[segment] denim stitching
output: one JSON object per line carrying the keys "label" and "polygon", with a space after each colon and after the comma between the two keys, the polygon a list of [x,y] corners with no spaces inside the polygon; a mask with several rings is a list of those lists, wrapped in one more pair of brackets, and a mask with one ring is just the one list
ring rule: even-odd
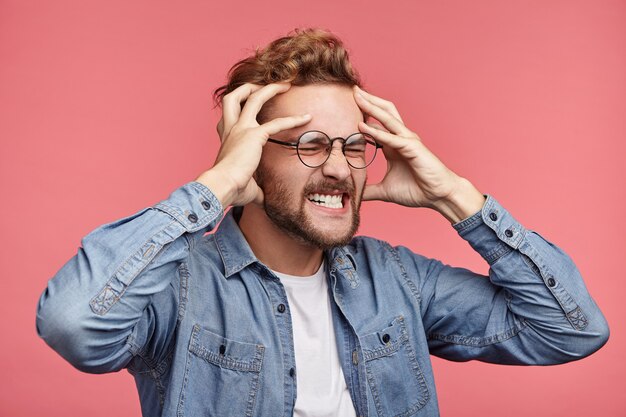
{"label": "denim stitching", "polygon": [[522,320],[520,325],[516,325],[512,328],[508,329],[501,333],[485,337],[471,337],[460,335],[447,335],[436,333],[431,333],[427,334],[427,339],[439,340],[444,342],[475,347],[483,347],[502,342],[507,340],[515,336],[527,326],[525,320]]}
{"label": "denim stitching", "polygon": [[255,346],[255,354],[248,364],[243,360],[226,358],[222,361],[215,357],[223,355],[216,355],[202,346],[198,346],[198,336],[201,330],[200,326],[196,324],[193,328],[191,337],[187,353],[187,357],[185,365],[185,372],[178,405],[177,413],[177,417],[184,417],[184,412],[185,394],[187,390],[189,379],[190,363],[192,355],[204,360],[216,366],[229,368],[234,370],[249,371],[253,373],[248,400],[246,402],[246,416],[248,417],[253,415],[254,408],[258,391],[260,374],[264,355],[265,347],[258,344]]}
{"label": "denim stitching", "polygon": [[501,243],[495,248],[488,252],[485,256],[486,260],[489,265],[493,265],[502,257],[513,251],[511,247],[503,243]]}
{"label": "denim stitching", "polygon": [[177,417],[184,417],[184,412],[185,394],[188,386],[190,366],[190,362],[192,353],[188,349],[187,356],[185,366],[185,371],[183,381],[179,398],[179,402],[177,412]]}
{"label": "denim stitching", "polygon": [[258,346],[261,349],[258,349],[255,355],[255,361],[259,361],[260,364],[259,368],[259,372],[254,373],[251,383],[250,393],[248,399],[246,413],[246,417],[252,417],[253,415],[256,399],[259,387],[260,371],[262,366],[262,362],[264,354],[264,347]]}
{"label": "denim stitching", "polygon": [[[566,318],[575,330],[584,330],[589,323],[581,308],[571,297],[567,290],[561,287],[559,280],[555,280],[555,285],[551,288],[546,281],[555,277],[546,265],[537,251],[528,240],[526,246],[520,248],[520,252],[525,262],[534,272],[539,271],[539,276],[548,290],[553,296],[556,301],[559,305]],[[563,303],[571,304],[574,308],[567,313],[568,307]],[[536,266],[533,268],[527,263],[530,262]]]}
{"label": "denim stitching", "polygon": [[[104,315],[120,300],[122,296],[135,279],[150,263],[154,261],[163,253],[162,248],[171,241],[164,243],[160,242],[162,235],[168,236],[167,230],[176,222],[172,222],[159,232],[152,236],[141,245],[139,250],[135,252],[131,255],[120,265],[101,291],[97,295],[93,297],[89,304],[93,312],[99,315]],[[132,261],[138,257],[139,255],[141,259],[136,266]],[[146,253],[152,255],[152,259],[147,259]],[[120,275],[124,276],[128,282],[119,278]],[[114,288],[113,284],[118,284],[114,287],[121,287],[120,289]],[[154,247],[159,247],[155,252]],[[125,277],[130,274],[130,279]]]}
{"label": "denim stitching", "polygon": [[186,307],[188,299],[188,288],[190,273],[188,268],[186,262],[182,262],[178,268],[179,272],[179,306],[178,308],[177,321],[179,325],[182,321],[186,311]]}
{"label": "denim stitching", "polygon": [[[401,413],[393,417],[407,417],[413,414],[425,406],[429,399],[430,395],[427,385],[413,349],[410,342],[408,333],[404,322],[404,318],[401,316],[392,321],[392,325],[398,326],[399,335],[395,341],[388,346],[371,350],[363,350],[364,354],[363,362],[368,362],[377,359],[390,356],[404,348],[405,350],[404,354],[412,368],[414,376],[419,387],[421,396],[417,403],[411,404],[409,408]],[[381,400],[376,381],[370,367],[365,366],[367,377],[372,394],[379,416],[384,417],[385,415],[382,405]]]}
{"label": "denim stitching", "polygon": [[409,278],[405,268],[400,258],[398,251],[387,242],[382,241],[378,241],[393,257],[396,263],[400,270],[404,283],[409,290],[419,306],[421,303],[421,295],[418,289],[413,281]]}
{"label": "denim stitching", "polygon": [[582,330],[588,326],[588,320],[578,305],[575,309],[566,314],[571,324],[578,330]]}

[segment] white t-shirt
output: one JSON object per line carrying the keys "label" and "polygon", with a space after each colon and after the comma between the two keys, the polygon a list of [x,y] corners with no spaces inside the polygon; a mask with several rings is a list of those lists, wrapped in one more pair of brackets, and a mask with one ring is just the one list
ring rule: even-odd
{"label": "white t-shirt", "polygon": [[295,349],[297,388],[297,397],[294,412],[294,417],[357,417],[354,408],[339,361],[328,293],[328,285],[325,274],[324,261],[314,276],[300,277],[274,272],[280,279],[285,288],[290,308],[293,327]]}

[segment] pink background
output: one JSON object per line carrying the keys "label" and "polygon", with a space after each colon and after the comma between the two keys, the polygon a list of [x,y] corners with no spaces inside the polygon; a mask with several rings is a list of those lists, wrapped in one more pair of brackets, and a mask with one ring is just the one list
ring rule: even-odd
{"label": "pink background", "polygon": [[[602,351],[582,361],[554,367],[506,367],[477,363],[451,363],[433,357],[442,416],[625,416],[626,407],[622,394],[625,371],[624,350],[625,157],[626,119],[626,1],[491,1],[293,2],[30,1],[0,0],[0,184],[2,188],[0,267],[3,273],[0,295],[1,416],[120,416],[141,415],[133,379],[127,372],[98,376],[77,372],[35,336],[36,301],[53,274],[75,253],[82,237],[94,228],[154,204],[210,166],[218,146],[215,130],[218,114],[211,106],[210,91],[221,84],[229,67],[253,48],[300,26],[319,26],[333,30],[346,42],[369,90],[396,103],[407,124],[446,165],[501,202],[521,223],[559,245],[576,261],[591,293],[609,320],[612,336]],[[437,212],[367,202],[361,232],[411,247],[414,251],[486,274],[488,266]]]}

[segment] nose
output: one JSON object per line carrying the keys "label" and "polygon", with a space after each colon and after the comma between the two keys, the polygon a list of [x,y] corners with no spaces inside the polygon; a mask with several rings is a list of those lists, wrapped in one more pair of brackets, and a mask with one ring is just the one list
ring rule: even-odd
{"label": "nose", "polygon": [[322,166],[322,172],[324,176],[333,178],[337,180],[344,180],[350,176],[350,167],[342,150],[342,145],[343,141],[334,141],[330,150],[330,154],[327,160]]}

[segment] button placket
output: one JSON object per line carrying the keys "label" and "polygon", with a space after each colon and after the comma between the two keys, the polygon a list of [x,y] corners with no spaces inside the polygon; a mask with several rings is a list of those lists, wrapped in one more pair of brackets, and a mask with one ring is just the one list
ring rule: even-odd
{"label": "button placket", "polygon": [[356,349],[352,351],[352,361],[353,365],[358,366],[359,361],[358,358],[358,353]]}

